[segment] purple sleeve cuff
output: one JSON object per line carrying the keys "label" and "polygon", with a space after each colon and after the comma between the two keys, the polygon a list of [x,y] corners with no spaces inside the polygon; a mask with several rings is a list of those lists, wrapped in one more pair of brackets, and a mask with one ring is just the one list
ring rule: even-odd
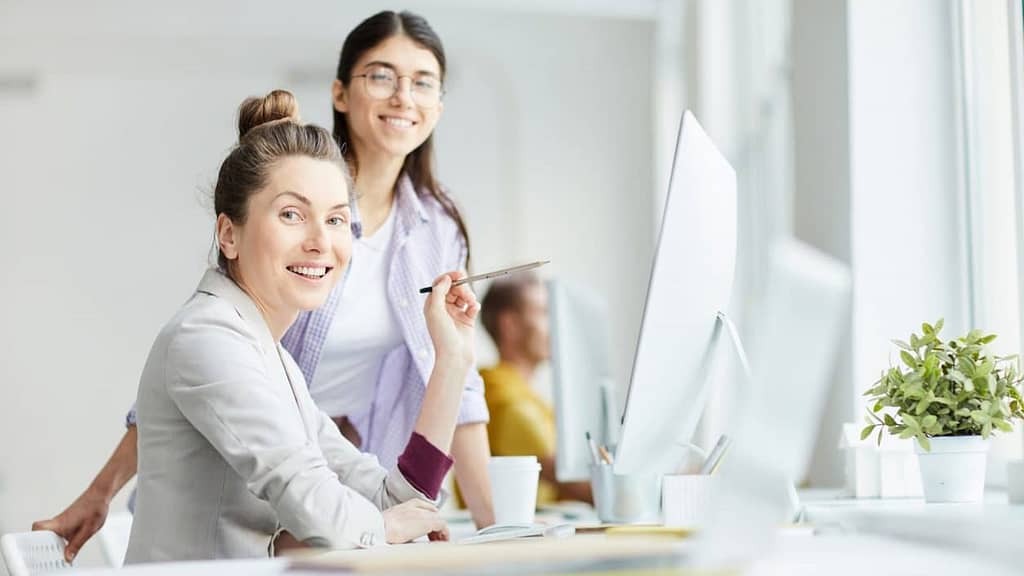
{"label": "purple sleeve cuff", "polygon": [[432,444],[423,436],[414,432],[397,462],[398,469],[409,483],[419,491],[431,499],[436,501],[443,479],[454,462],[451,458]]}

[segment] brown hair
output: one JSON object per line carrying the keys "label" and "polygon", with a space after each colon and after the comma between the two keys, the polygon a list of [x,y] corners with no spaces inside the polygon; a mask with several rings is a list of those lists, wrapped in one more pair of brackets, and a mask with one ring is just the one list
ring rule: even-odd
{"label": "brown hair", "polygon": [[500,343],[500,336],[499,319],[502,314],[509,311],[518,311],[522,304],[523,292],[526,288],[540,284],[540,278],[532,272],[526,272],[494,280],[481,303],[480,315],[482,324],[494,342],[496,346]]}
{"label": "brown hair", "polygon": [[[214,191],[214,209],[217,216],[224,214],[235,224],[245,224],[249,198],[265,185],[269,172],[277,161],[290,156],[303,156],[336,163],[348,182],[348,172],[340,150],[329,132],[320,126],[300,124],[297,104],[293,95],[286,90],[274,90],[265,96],[246,98],[239,107],[238,116],[239,141],[221,165]],[[218,267],[230,274],[229,261],[220,251],[218,246]]]}
{"label": "brown hair", "polygon": [[[442,84],[446,73],[446,58],[440,38],[423,17],[407,11],[398,12],[382,11],[366,19],[352,30],[345,39],[339,59],[336,77],[346,88],[350,87],[352,70],[358,60],[364,53],[393,36],[404,35],[432,53],[439,63]],[[466,267],[469,268],[470,248],[467,227],[453,200],[442,188],[433,174],[433,134],[405,157],[403,171],[408,174],[417,193],[426,193],[435,199],[456,223],[466,247]],[[351,146],[347,144],[350,138],[345,114],[333,109],[333,134],[337,142],[345,149],[346,158],[358,171],[358,161]]]}

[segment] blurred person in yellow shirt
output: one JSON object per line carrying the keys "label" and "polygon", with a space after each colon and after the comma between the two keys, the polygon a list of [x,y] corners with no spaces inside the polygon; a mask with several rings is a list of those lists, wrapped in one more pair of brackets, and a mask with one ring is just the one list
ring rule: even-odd
{"label": "blurred person in yellow shirt", "polygon": [[548,299],[547,289],[535,274],[525,273],[502,278],[494,282],[481,302],[481,321],[496,346],[500,361],[493,367],[481,370],[490,417],[487,429],[492,456],[536,456],[542,465],[538,489],[537,504],[542,505],[561,500],[593,501],[589,482],[558,483],[555,476],[556,440],[556,427],[553,407],[530,385],[537,368],[550,359]]}

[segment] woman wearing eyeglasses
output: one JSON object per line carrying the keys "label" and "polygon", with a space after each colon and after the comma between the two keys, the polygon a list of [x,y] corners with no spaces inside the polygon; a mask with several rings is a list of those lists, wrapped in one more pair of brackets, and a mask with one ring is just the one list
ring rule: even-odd
{"label": "woman wearing eyeglasses", "polygon": [[[390,466],[408,441],[432,366],[434,355],[416,293],[442,271],[466,268],[470,246],[465,225],[454,204],[433,175],[433,131],[442,113],[446,60],[441,41],[424,18],[409,13],[380,12],[361,23],[345,39],[333,84],[334,136],[342,146],[355,183],[359,221],[352,261],[346,278],[321,309],[302,315],[283,340],[305,373],[313,397],[357,446],[378,456],[383,466]],[[493,523],[486,463],[490,455],[486,431],[488,415],[480,376],[474,371],[468,375],[452,450],[456,480],[478,527]]]}
{"label": "woman wearing eyeglasses", "polygon": [[[349,269],[320,309],[302,314],[281,341],[301,367],[314,401],[358,448],[377,456],[385,468],[392,467],[411,436],[435,357],[417,291],[444,271],[465,268],[470,252],[465,224],[453,202],[434,177],[432,133],[442,113],[446,60],[441,41],[425,19],[414,14],[385,11],[372,16],[353,29],[344,42],[333,87],[334,137],[342,147],[354,183],[353,222],[353,253]],[[494,523],[486,464],[490,454],[486,431],[488,415],[480,375],[473,369],[468,373],[450,453],[461,492],[478,528]],[[137,471],[135,409],[128,415],[128,429],[117,449],[86,491],[59,516],[33,524],[33,529],[53,530],[69,541],[65,552],[69,561],[104,523],[112,498]]]}

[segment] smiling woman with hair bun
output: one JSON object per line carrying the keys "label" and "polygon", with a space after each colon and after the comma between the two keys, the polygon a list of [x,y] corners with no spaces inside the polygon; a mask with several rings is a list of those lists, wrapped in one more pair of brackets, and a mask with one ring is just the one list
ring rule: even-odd
{"label": "smiling woman with hair bun", "polygon": [[206,271],[194,294],[159,332],[140,379],[138,399],[138,493],[126,563],[265,556],[272,552],[278,533],[311,546],[350,548],[404,542],[431,533],[444,539],[448,533],[435,508],[441,481],[452,463],[448,455],[465,377],[472,365],[473,324],[479,306],[469,288],[450,286],[460,273],[443,274],[434,281],[434,293],[425,301],[424,314],[437,355],[422,413],[397,464],[389,470],[345,440],[334,423],[312,402],[302,373],[279,341],[301,312],[321,306],[347,265],[352,251],[351,210],[346,164],[331,134],[318,126],[300,124],[294,98],[286,91],[275,91],[264,97],[246,99],[239,109],[239,141],[221,164],[214,193],[219,267]]}
{"label": "smiling woman with hair bun", "polygon": [[[426,409],[430,377],[435,371],[436,346],[428,319],[421,311],[418,289],[444,272],[467,269],[470,251],[466,227],[455,203],[434,173],[433,133],[443,113],[447,60],[440,38],[423,17],[407,12],[382,11],[364,20],[350,32],[343,43],[332,90],[333,138],[344,152],[343,166],[352,176],[351,261],[342,279],[336,270],[327,274],[334,286],[321,306],[301,312],[282,339],[309,384],[309,395],[351,442],[365,452],[373,453],[386,468],[394,467],[410,442],[420,414]],[[466,371],[452,444],[456,480],[478,528],[493,524],[492,501],[486,466],[490,455],[486,426],[489,417],[481,377],[474,369]],[[127,430],[112,456],[83,494],[55,518],[35,523],[32,528],[52,530],[68,540],[66,556],[70,559],[103,524],[114,496],[136,472],[136,414],[133,408],[126,419]],[[298,120],[293,97],[277,92],[253,104],[238,116],[243,141],[270,129],[252,126]],[[225,199],[228,222],[239,222],[238,202]],[[229,172],[225,182],[244,177],[236,171]],[[273,137],[285,134],[270,130]]]}

